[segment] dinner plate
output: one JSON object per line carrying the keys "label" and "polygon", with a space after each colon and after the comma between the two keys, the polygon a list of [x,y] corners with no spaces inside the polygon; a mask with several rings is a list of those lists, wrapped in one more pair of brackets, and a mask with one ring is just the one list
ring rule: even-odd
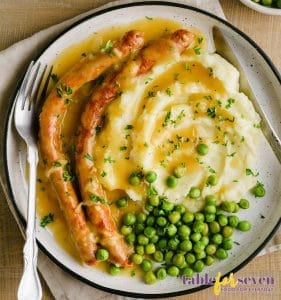
{"label": "dinner plate", "polygon": [[[37,59],[42,63],[50,64],[62,50],[88,37],[91,33],[113,25],[124,24],[147,16],[155,18],[159,17],[179,21],[185,26],[192,26],[200,29],[208,39],[208,46],[210,51],[214,50],[211,34],[213,25],[220,27],[225,34],[241,63],[244,67],[247,75],[261,105],[271,121],[277,133],[281,137],[281,100],[280,75],[264,52],[249,37],[227,22],[205,11],[187,5],[169,2],[151,1],[147,2],[136,2],[122,4],[100,10],[71,27],[50,44]],[[267,191],[266,195],[263,199],[254,198],[250,194],[246,196],[251,199],[251,208],[246,211],[240,211],[238,214],[241,219],[248,219],[252,224],[252,231],[242,234],[235,232],[234,237],[236,244],[231,251],[227,260],[219,261],[211,267],[206,267],[201,275],[206,278],[215,277],[218,271],[225,275],[238,270],[247,263],[265,246],[266,242],[270,239],[280,223],[281,207],[280,203],[281,187],[280,181],[281,167],[267,142],[264,139],[258,150],[258,159],[256,168],[260,171],[260,181],[264,183]],[[93,286],[112,293],[135,297],[163,297],[180,295],[190,293],[208,287],[208,282],[199,280],[189,284],[185,283],[179,278],[170,277],[153,285],[146,285],[137,277],[123,276],[113,277],[100,269],[83,266],[57,244],[51,231],[40,227],[37,219],[36,235],[40,248],[56,263],[68,272],[83,281]],[[27,187],[25,179],[25,173],[26,151],[25,146],[17,134],[12,121],[13,111],[13,101],[11,101],[9,113],[6,123],[5,138],[5,170],[9,187],[10,197],[22,221],[26,220],[27,194]]]}

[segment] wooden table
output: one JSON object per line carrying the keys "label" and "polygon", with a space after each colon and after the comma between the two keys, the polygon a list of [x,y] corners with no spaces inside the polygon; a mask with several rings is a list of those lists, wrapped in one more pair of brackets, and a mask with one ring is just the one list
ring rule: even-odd
{"label": "wooden table", "polygon": [[[0,0],[0,50],[4,49],[16,42],[40,30],[81,13],[109,1],[101,0],[92,1],[90,0],[61,0],[57,1],[41,0]],[[228,20],[246,33],[261,46],[273,61],[278,68],[281,69],[281,57],[280,53],[281,45],[280,37],[281,27],[281,17],[266,16],[255,12],[245,7],[236,0],[220,0],[221,4]],[[10,212],[1,192],[0,217],[0,299],[6,300],[15,299],[18,285],[22,270],[22,255],[23,239]],[[272,276],[275,280],[273,287],[273,291],[267,292],[262,291],[240,292],[225,292],[217,299],[281,299],[281,251],[255,258],[255,259],[235,275],[241,277]],[[179,297],[176,299],[214,299],[213,293],[211,289],[207,289],[196,293],[191,296],[185,296]],[[47,287],[43,282],[43,299],[54,299]]]}

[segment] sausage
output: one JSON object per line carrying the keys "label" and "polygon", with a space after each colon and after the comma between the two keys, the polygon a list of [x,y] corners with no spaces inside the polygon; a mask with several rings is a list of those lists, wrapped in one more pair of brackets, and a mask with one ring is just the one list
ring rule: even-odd
{"label": "sausage", "polygon": [[62,149],[62,142],[60,137],[62,122],[64,116],[67,110],[67,101],[82,85],[95,79],[114,64],[119,62],[126,57],[132,52],[142,46],[144,38],[142,33],[138,31],[130,31],[117,41],[110,52],[99,52],[95,57],[93,55],[83,58],[66,73],[51,92],[44,103],[40,116],[39,143],[40,152],[46,167],[47,174],[52,185],[57,195],[60,207],[62,211],[71,235],[81,260],[87,264],[92,265],[96,263],[95,255],[96,247],[96,242],[93,234],[87,225],[85,216],[78,199],[77,194],[73,186],[72,179],[73,179],[68,170],[69,161]]}
{"label": "sausage", "polygon": [[129,266],[128,257],[131,251],[118,231],[109,206],[107,202],[106,194],[98,178],[98,173],[93,159],[87,159],[92,152],[95,142],[96,131],[95,129],[98,124],[107,105],[119,96],[120,91],[119,88],[119,82],[124,76],[128,74],[127,70],[134,70],[131,76],[135,78],[146,73],[162,59],[174,57],[175,53],[180,54],[194,41],[194,34],[186,30],[181,29],[168,36],[154,42],[145,48],[141,50],[136,59],[127,63],[121,72],[109,76],[104,84],[95,91],[86,106],[81,118],[81,123],[76,145],[76,173],[78,177],[80,189],[82,196],[84,202],[91,203],[85,208],[90,221],[97,230],[100,237],[100,243],[109,250],[113,262],[122,266]]}

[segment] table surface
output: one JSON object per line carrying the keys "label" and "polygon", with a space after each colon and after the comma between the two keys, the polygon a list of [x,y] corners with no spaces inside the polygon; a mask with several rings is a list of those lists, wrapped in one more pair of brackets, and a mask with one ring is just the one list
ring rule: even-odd
{"label": "table surface", "polygon": [[[108,1],[97,0],[93,1],[89,0],[61,0],[57,1],[41,0],[0,0],[0,50],[4,49],[16,42],[31,35],[36,32],[49,26],[55,24],[93,8]],[[228,20],[233,24],[246,33],[261,46],[279,69],[281,69],[281,57],[280,53],[281,43],[280,35],[281,29],[281,17],[263,15],[249,9],[236,0],[220,0],[221,4]],[[4,197],[1,192],[0,217],[0,299],[10,300],[16,298],[16,293],[22,270],[22,255],[23,239],[11,214],[5,201]],[[274,289],[269,291],[254,290],[255,286],[246,285],[253,290],[230,292],[226,292],[216,299],[281,299],[281,252],[275,252],[254,259],[246,266],[235,275],[235,277],[246,277],[269,276],[274,278],[274,285],[267,286]],[[177,297],[172,299],[214,299],[212,290],[210,288],[188,296]],[[43,280],[43,299],[54,299],[49,290]]]}

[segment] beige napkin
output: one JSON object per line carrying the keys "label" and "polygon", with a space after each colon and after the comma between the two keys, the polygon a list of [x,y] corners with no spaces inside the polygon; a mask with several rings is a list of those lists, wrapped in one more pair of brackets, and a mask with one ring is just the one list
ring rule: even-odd
{"label": "beige napkin", "polygon": [[[17,43],[0,53],[0,72],[1,76],[0,85],[0,120],[3,120],[7,109],[8,100],[12,95],[15,85],[22,75],[23,71],[32,59],[38,55],[50,41],[51,41],[61,32],[70,25],[86,16],[106,7],[112,6],[129,1],[118,1],[109,3],[105,0],[95,0],[92,7],[99,7],[69,20],[41,31],[26,39]],[[55,298],[60,300],[65,299],[73,300],[80,299],[86,300],[91,299],[99,300],[103,299],[114,300],[124,300],[128,298],[111,294],[98,290],[79,281],[61,269],[50,260],[47,256],[40,252],[38,262],[38,266],[41,273],[48,285]],[[179,0],[174,2],[180,2],[206,10],[220,17],[225,18],[218,0],[187,0],[185,1]],[[267,246],[259,255],[263,254],[281,249],[281,237],[276,235]],[[5,194],[7,197],[7,187],[3,172],[0,172],[1,183]],[[16,215],[12,204],[8,201],[9,206],[22,231],[22,227]],[[2,144],[0,150],[1,157],[0,162],[0,170],[3,170],[3,161]],[[3,134],[3,123],[0,127],[1,137]],[[0,196],[2,192],[0,189]]]}

